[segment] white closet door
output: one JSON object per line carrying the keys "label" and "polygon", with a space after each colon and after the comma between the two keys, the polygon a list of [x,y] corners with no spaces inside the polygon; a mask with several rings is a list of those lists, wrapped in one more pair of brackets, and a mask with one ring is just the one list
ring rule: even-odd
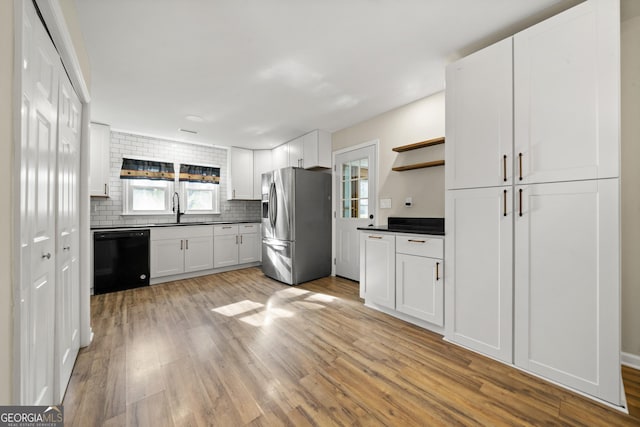
{"label": "white closet door", "polygon": [[[516,188],[515,253],[515,364],[525,369],[610,402],[616,405],[620,405],[619,268],[619,208],[618,179],[532,185]],[[522,190],[522,209],[519,202]]]}
{"label": "white closet door", "polygon": [[446,339],[508,363],[512,363],[512,306],[513,284],[512,271],[513,235],[512,188],[491,188],[447,191],[446,206],[445,267]]}
{"label": "white closet door", "polygon": [[512,181],[513,102],[512,75],[512,39],[508,38],[447,66],[446,119],[445,170],[446,189],[454,189],[511,185]]}
{"label": "white closet door", "polygon": [[619,177],[620,58],[619,53],[620,37],[618,0],[596,0],[583,3],[514,36],[514,55],[515,169],[516,183],[539,183],[614,177]]}
{"label": "white closet door", "polygon": [[79,336],[79,256],[79,164],[81,104],[67,77],[63,75],[60,82],[58,118],[57,199],[57,222],[56,263],[57,267],[56,312],[56,364],[55,369],[56,401],[62,401],[80,347]]}
{"label": "white closet door", "polygon": [[22,100],[21,183],[21,241],[20,340],[20,370],[21,404],[30,405],[55,404],[54,377],[54,321],[56,261],[55,252],[55,202],[56,196],[55,183],[58,98],[58,82],[61,66],[59,57],[40,22],[31,2],[22,2],[22,51]]}

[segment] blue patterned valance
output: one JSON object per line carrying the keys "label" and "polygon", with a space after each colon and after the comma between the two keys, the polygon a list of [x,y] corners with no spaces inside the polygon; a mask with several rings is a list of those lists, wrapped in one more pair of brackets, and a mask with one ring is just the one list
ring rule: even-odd
{"label": "blue patterned valance", "polygon": [[140,179],[161,180],[174,181],[175,177],[174,163],[165,162],[142,160],[123,158],[123,161],[120,176],[121,179]]}
{"label": "blue patterned valance", "polygon": [[196,182],[204,183],[219,184],[220,178],[220,167],[215,167],[201,166],[197,165],[181,164],[180,167],[179,181]]}

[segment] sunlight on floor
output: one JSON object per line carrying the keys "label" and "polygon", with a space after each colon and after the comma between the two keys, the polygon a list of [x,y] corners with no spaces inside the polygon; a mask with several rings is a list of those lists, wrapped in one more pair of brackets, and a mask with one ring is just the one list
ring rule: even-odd
{"label": "sunlight on floor", "polygon": [[264,307],[264,304],[248,300],[241,301],[217,308],[211,309],[211,311],[230,317],[236,316],[243,313],[254,310]]}

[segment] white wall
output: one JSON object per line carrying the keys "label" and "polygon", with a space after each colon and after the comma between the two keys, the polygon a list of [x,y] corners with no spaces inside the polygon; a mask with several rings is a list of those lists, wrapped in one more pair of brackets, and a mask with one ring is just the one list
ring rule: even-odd
{"label": "white wall", "polygon": [[[623,20],[621,27],[622,37],[622,71],[621,82],[622,104],[622,140],[621,209],[622,237],[621,241],[622,265],[622,351],[633,354],[640,357],[640,193],[640,11],[638,6],[635,11],[636,16]],[[640,7],[640,1],[635,4]]]}
{"label": "white wall", "polygon": [[14,10],[12,1],[0,1],[0,60],[0,194],[4,194],[5,202],[0,205],[0,235],[5,237],[0,240],[0,405],[10,404],[12,397],[12,382],[13,324],[12,320],[13,308],[12,300],[13,298],[11,273],[12,259],[12,240],[7,237],[12,235],[12,204],[5,201],[9,197],[14,198],[12,187],[13,133],[12,129],[13,113],[13,73],[14,55],[13,42]]}
{"label": "white wall", "polygon": [[[350,127],[332,133],[332,147],[334,151],[375,139],[379,139],[379,185],[378,198],[392,198],[392,209],[378,209],[377,224],[386,224],[388,216],[421,217],[444,217],[444,166],[400,172],[391,171],[393,166],[397,166],[434,160],[444,159],[444,145],[440,145],[401,153],[394,152],[391,148],[425,140],[444,136],[445,132],[444,91],[382,114]],[[405,197],[413,197],[413,207],[405,208],[404,203]]]}

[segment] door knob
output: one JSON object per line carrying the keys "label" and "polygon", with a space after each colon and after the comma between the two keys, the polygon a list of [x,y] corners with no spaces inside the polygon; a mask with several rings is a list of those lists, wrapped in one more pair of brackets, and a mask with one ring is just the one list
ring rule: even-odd
{"label": "door knob", "polygon": [[47,252],[48,253],[43,253],[42,255],[42,259],[50,259],[51,257],[51,253]]}

